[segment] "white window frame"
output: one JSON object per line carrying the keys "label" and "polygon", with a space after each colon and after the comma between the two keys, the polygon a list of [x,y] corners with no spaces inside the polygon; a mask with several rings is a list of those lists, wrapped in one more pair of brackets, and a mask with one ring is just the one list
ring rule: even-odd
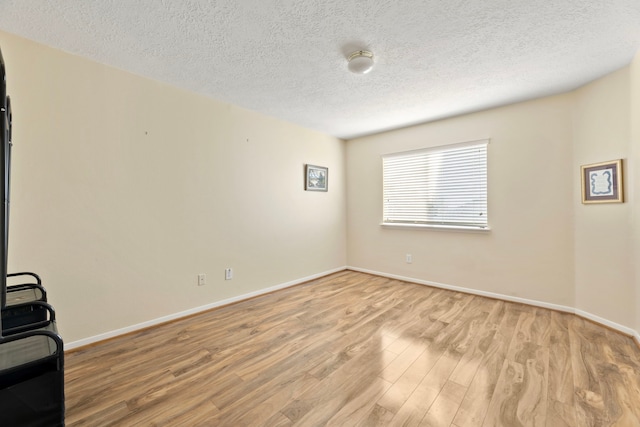
{"label": "white window frame", "polygon": [[403,152],[382,155],[383,181],[383,226],[433,228],[486,231],[490,230],[487,216],[488,202],[487,176],[488,172],[488,149],[489,139],[479,140]]}

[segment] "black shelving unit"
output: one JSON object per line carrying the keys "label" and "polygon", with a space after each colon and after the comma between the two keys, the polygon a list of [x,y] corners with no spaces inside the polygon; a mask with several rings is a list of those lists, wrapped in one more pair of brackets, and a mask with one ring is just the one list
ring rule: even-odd
{"label": "black shelving unit", "polygon": [[47,307],[40,304],[31,304],[35,302],[47,302],[47,294],[45,289],[42,285],[40,277],[33,273],[28,272],[7,274],[8,277],[27,277],[30,282],[11,285],[7,285],[6,300],[6,305],[2,311],[2,331],[24,325],[34,324],[38,322],[46,321],[48,317]]}
{"label": "black shelving unit", "polygon": [[[55,310],[47,303],[47,294],[37,274],[26,272],[7,274],[9,222],[9,207],[12,135],[12,115],[11,102],[6,90],[6,71],[4,61],[0,50],[0,158],[0,175],[3,206],[0,210],[0,330],[0,426],[23,427],[51,427],[64,426],[65,418],[64,391],[64,344],[57,331]],[[9,286],[7,277],[18,278],[27,282]]]}

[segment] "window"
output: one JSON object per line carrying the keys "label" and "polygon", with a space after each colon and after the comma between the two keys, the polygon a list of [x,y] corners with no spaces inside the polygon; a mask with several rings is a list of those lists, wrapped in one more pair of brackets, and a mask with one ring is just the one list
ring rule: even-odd
{"label": "window", "polygon": [[392,225],[410,225],[488,229],[487,208],[487,148],[488,140],[483,140],[427,149],[383,155],[383,224]]}

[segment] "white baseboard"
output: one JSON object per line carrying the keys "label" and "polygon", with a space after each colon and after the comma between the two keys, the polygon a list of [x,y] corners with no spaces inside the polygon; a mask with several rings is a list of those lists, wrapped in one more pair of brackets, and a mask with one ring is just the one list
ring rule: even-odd
{"label": "white baseboard", "polygon": [[574,314],[620,332],[634,338],[640,346],[640,333],[630,328],[592,314],[582,310],[571,307],[534,300],[527,299],[462,287],[455,286],[434,282],[408,277],[380,272],[356,267],[348,266],[347,269],[389,278],[450,290],[507,301],[521,303],[533,306]]}
{"label": "white baseboard", "polygon": [[635,338],[640,344],[640,334],[636,331],[628,327],[624,326],[603,318],[584,311],[579,309],[574,309],[575,314],[579,316],[618,331]]}
{"label": "white baseboard", "polygon": [[64,345],[66,351],[85,346],[126,334],[192,315],[222,306],[241,301],[296,285],[347,269],[347,267],[341,267],[330,270],[263,289],[245,294],[233,297],[190,309],[126,327],[68,343]]}
{"label": "white baseboard", "polygon": [[576,308],[534,300],[450,285],[397,275],[349,266],[345,266],[291,281],[260,290],[215,302],[126,327],[65,344],[65,351],[89,345],[105,340],[185,317],[215,308],[244,300],[296,285],[347,269],[374,275],[455,291],[507,301],[545,308],[577,315],[623,333],[634,338],[640,347],[640,332]]}

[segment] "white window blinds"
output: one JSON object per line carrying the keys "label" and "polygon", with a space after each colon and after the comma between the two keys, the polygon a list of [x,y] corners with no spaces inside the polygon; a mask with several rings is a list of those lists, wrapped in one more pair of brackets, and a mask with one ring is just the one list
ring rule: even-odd
{"label": "white window blinds", "polygon": [[411,224],[487,228],[487,148],[488,140],[482,140],[442,147],[391,154],[383,156],[383,222],[389,224]]}

